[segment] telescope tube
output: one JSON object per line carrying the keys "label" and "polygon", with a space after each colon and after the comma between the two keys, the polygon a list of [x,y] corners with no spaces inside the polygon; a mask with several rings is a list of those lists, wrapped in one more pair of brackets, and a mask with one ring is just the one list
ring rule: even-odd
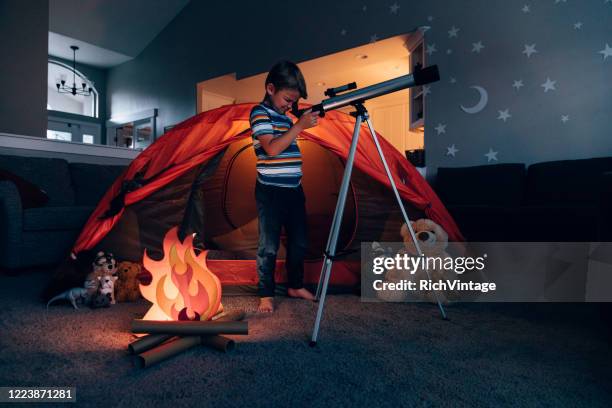
{"label": "telescope tube", "polygon": [[[344,107],[357,102],[364,102],[367,100],[411,87],[418,86],[438,81],[440,79],[439,74],[438,67],[434,65],[432,66],[417,70],[413,73],[402,76],[347,93],[323,100],[320,104],[314,105],[311,108],[313,112],[319,112],[322,114],[327,111]],[[306,109],[302,109],[297,112],[293,111],[294,115],[299,117]]]}

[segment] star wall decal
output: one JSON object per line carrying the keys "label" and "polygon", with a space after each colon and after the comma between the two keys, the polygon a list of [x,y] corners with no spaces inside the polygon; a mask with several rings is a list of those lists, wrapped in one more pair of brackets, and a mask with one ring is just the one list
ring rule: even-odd
{"label": "star wall decal", "polygon": [[567,123],[565,122],[569,121],[569,115],[561,115],[561,120],[563,123]]}
{"label": "star wall decal", "polygon": [[447,147],[447,151],[446,155],[449,156],[455,157],[456,153],[460,150],[456,148],[455,144],[452,145]]}
{"label": "star wall decal", "polygon": [[446,133],[446,124],[439,123],[435,128],[436,132],[437,130],[437,135],[439,135],[443,133]]}
{"label": "star wall decal", "polygon": [[432,16],[428,16],[427,19],[429,22],[433,21],[434,19],[434,17]]}
{"label": "star wall decal", "polygon": [[512,87],[516,89],[517,91],[521,89],[520,88],[524,86],[522,79],[520,80],[515,80],[513,83]]}
{"label": "star wall decal", "polygon": [[552,81],[551,79],[547,77],[546,82],[540,85],[544,88],[544,92],[548,92],[550,90],[556,90],[555,84],[556,86],[556,81]]}
{"label": "star wall decal", "polygon": [[472,52],[480,53],[480,51],[484,48],[484,44],[483,46],[482,41],[478,41],[477,43],[473,43],[472,46]]}
{"label": "star wall decal", "polygon": [[451,49],[447,49],[446,52],[447,56],[448,55],[452,54],[452,50]]}
{"label": "star wall decal", "polygon": [[400,7],[397,3],[392,4],[394,5],[389,6],[390,12],[392,14],[397,14],[398,11]]}
{"label": "star wall decal", "polygon": [[455,84],[457,81],[455,77],[451,77],[449,81],[451,84]]}
{"label": "star wall decal", "polygon": [[367,5],[363,5],[362,10],[364,12],[368,11],[367,10]]}
{"label": "star wall decal", "polygon": [[555,4],[561,3],[562,2],[564,3],[568,0],[555,0]]}
{"label": "star wall decal", "polygon": [[425,85],[423,86],[423,90],[422,92],[423,96],[426,96],[430,94],[431,92],[431,87],[429,85]]}
{"label": "star wall decal", "polygon": [[420,27],[419,28],[419,29],[423,34],[427,32],[427,31],[431,29],[431,27],[429,26],[422,26]]}
{"label": "star wall decal", "polygon": [[487,157],[487,161],[489,162],[494,161],[498,161],[497,155],[498,153],[497,151],[493,151],[491,147],[489,150],[484,156]]}
{"label": "star wall decal", "polygon": [[374,43],[378,41],[378,37],[377,34],[375,34],[370,37],[370,43]]}
{"label": "star wall decal", "polygon": [[530,12],[530,8],[529,5],[524,5],[522,9],[523,13],[528,13]]}
{"label": "star wall decal", "polygon": [[612,48],[606,43],[604,49],[598,52],[599,53],[603,55],[604,62],[608,57],[612,57]]}
{"label": "star wall decal", "polygon": [[430,57],[434,52],[436,52],[437,51],[436,46],[435,44],[429,44],[431,45],[427,45],[426,52]]}
{"label": "star wall decal", "polygon": [[581,22],[576,22],[574,25],[574,29],[578,30],[582,28],[583,23]]}
{"label": "star wall decal", "polygon": [[346,29],[342,29],[340,33],[343,37],[344,36],[347,34],[347,30]]}
{"label": "star wall decal", "polygon": [[524,47],[524,51],[523,49],[522,53],[526,54],[528,58],[534,53],[535,53],[539,52],[535,49],[536,44],[533,44],[529,45],[525,44]]}
{"label": "star wall decal", "polygon": [[497,118],[498,120],[502,120],[505,122],[513,115],[509,114],[509,109],[504,109],[506,110],[499,110],[499,115]]}
{"label": "star wall decal", "polygon": [[458,33],[460,30],[454,26],[448,31],[449,38],[456,38]]}

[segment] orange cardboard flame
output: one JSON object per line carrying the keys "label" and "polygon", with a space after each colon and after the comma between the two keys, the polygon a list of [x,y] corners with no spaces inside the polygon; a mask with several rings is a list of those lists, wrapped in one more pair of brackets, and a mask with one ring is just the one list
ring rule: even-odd
{"label": "orange cardboard flame", "polygon": [[151,283],[144,285],[140,283],[140,290],[143,297],[154,304],[142,319],[146,320],[208,320],[220,310],[221,292],[221,284],[219,280],[208,268],[206,264],[206,258],[208,251],[203,251],[196,256],[193,246],[193,236],[187,236],[182,243],[178,237],[178,228],[175,227],[168,231],[163,241],[163,248],[164,258],[158,262],[150,258],[145,250],[143,260],[144,269],[151,274]]}

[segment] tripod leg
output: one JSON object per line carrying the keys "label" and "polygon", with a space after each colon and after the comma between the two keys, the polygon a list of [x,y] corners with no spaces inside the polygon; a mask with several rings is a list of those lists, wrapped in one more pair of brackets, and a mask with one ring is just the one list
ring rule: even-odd
{"label": "tripod leg", "polygon": [[[368,126],[382,162],[386,173],[397,201],[402,213],[403,217],[419,255],[422,256],[423,254],[420,247],[404,206],[389,168],[370,119],[368,113],[364,112],[365,120]],[[437,291],[434,291],[434,295],[443,319],[447,319],[447,317],[438,295]],[[429,271],[425,269],[428,279],[431,279]]]}
{"label": "tripod leg", "polygon": [[355,153],[358,142],[359,134],[359,130],[363,120],[358,114],[356,121],[351,144],[341,184],[333,218],[326,246],[325,254],[315,296],[316,302],[320,299],[326,268],[326,264],[329,254],[335,254],[336,246],[343,215],[346,199],[350,183]]}
{"label": "tripod leg", "polygon": [[[331,252],[331,245],[333,233],[336,227],[336,223],[341,222],[341,218],[338,217],[338,212],[336,208],[332,222],[324,255],[324,258],[315,296],[315,301],[318,301],[320,298],[324,279],[328,256]],[[338,206],[338,200],[337,203]]]}
{"label": "tripod leg", "polygon": [[360,129],[363,119],[360,113],[357,116],[349,152],[345,168],[331,228],[318,288],[317,289],[317,298],[320,297],[316,319],[310,344],[312,346],[316,345],[320,323],[323,312],[325,299],[334,257],[346,200],[352,172],[355,154],[358,143]]}

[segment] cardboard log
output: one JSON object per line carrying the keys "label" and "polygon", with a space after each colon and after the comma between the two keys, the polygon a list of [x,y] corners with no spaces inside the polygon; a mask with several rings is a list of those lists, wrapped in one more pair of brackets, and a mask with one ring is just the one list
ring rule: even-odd
{"label": "cardboard log", "polygon": [[156,346],[175,336],[171,334],[150,334],[145,336],[144,336],[128,345],[128,352],[131,354],[139,354]]}
{"label": "cardboard log", "polygon": [[219,351],[226,352],[232,351],[235,347],[235,342],[231,339],[223,336],[217,335],[212,335],[210,336],[201,336],[201,344]]}
{"label": "cardboard log", "polygon": [[212,322],[208,321],[157,321],[136,319],[132,321],[132,333],[138,333],[161,334],[169,334],[185,336],[215,335],[222,334],[248,334],[248,322],[240,321],[216,321]]}
{"label": "cardboard log", "polygon": [[172,337],[172,339],[156,347],[150,349],[139,354],[135,359],[135,364],[140,368],[144,368],[149,367],[155,364],[168,359],[182,352],[201,344],[222,352],[227,352],[232,351],[235,347],[235,342],[227,337],[214,335],[208,336],[198,336]]}
{"label": "cardboard log", "polygon": [[[175,336],[171,334],[147,334],[128,345],[128,352],[131,354],[139,354],[153,348]],[[233,350],[235,348],[235,344],[233,340],[220,336],[212,335],[202,336],[202,344],[217,350],[225,352]],[[213,321],[240,321],[244,319],[247,314],[242,310],[234,310],[236,311],[221,312],[212,318]]]}
{"label": "cardboard log", "polygon": [[162,344],[150,350],[144,352],[138,355],[135,360],[136,365],[141,368],[145,368],[165,360],[182,352],[198,345],[201,344],[201,338],[198,336],[189,336],[185,337],[180,337]]}

